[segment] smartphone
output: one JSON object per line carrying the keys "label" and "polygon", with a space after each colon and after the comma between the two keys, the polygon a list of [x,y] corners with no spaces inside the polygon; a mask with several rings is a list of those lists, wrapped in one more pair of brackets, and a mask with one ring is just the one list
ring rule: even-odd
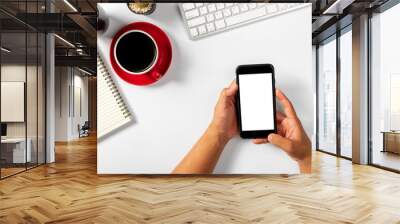
{"label": "smartphone", "polygon": [[252,65],[241,65],[236,68],[236,81],[239,87],[237,97],[236,103],[238,123],[241,138],[266,138],[271,133],[276,133],[277,128],[276,123],[275,89],[274,67],[270,64],[256,64]]}

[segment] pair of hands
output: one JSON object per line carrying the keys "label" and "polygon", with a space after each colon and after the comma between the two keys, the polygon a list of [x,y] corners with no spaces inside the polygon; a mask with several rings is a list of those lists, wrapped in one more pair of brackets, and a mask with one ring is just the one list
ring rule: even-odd
{"label": "pair of hands", "polygon": [[[276,97],[282,105],[285,113],[277,112],[276,116],[277,120],[277,134],[270,134],[266,139],[254,139],[253,144],[261,144],[270,143],[282,149],[294,160],[299,164],[300,171],[303,173],[311,173],[311,143],[299,119],[298,118],[290,100],[278,89],[276,91]],[[234,80],[229,87],[223,90],[215,107],[214,116],[210,126],[211,129],[217,133],[224,141],[228,141],[238,134],[238,129],[235,106],[238,87]]]}

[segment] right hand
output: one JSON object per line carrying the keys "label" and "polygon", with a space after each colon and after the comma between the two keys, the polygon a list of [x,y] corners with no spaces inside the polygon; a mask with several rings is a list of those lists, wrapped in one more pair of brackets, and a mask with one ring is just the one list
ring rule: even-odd
{"label": "right hand", "polygon": [[300,169],[302,173],[311,173],[311,142],[306,133],[299,119],[298,118],[290,100],[277,88],[276,93],[277,99],[280,101],[284,109],[284,114],[280,112],[277,112],[277,134],[271,134],[265,139],[254,139],[252,143],[259,144],[270,143],[277,146],[283,150],[293,159],[298,162]]}

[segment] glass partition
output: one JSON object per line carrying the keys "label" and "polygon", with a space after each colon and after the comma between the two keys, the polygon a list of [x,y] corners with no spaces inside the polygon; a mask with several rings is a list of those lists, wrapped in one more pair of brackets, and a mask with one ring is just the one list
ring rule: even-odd
{"label": "glass partition", "polygon": [[2,128],[1,153],[2,168],[1,173],[2,177],[6,177],[25,170],[27,161],[30,162],[31,151],[25,149],[30,146],[30,142],[27,143],[26,106],[26,88],[27,90],[26,80],[27,68],[26,63],[27,59],[26,36],[26,32],[16,32],[14,33],[1,33],[1,40],[2,53],[1,60],[1,120]]}
{"label": "glass partition", "polygon": [[395,170],[400,171],[400,76],[400,65],[399,61],[400,43],[400,35],[398,27],[400,19],[400,3],[379,14],[374,15],[371,19],[372,49],[371,48],[372,67],[371,78],[370,119],[371,123],[370,130],[372,145],[370,157],[372,164],[383,167]]}
{"label": "glass partition", "polygon": [[352,37],[351,26],[350,26],[344,30],[340,37],[340,155],[349,158],[353,157],[352,156]]}
{"label": "glass partition", "polygon": [[336,36],[334,36],[324,43],[320,44],[318,50],[318,120],[318,149],[327,152],[336,154],[336,81]]}
{"label": "glass partition", "polygon": [[[1,135],[2,135],[0,147],[0,177],[1,179],[37,166],[37,165],[45,163],[45,95],[46,91],[45,78],[45,61],[46,57],[45,46],[46,42],[45,35],[39,31],[23,22],[17,20],[8,14],[0,12],[0,45],[1,49],[0,66],[1,95],[0,100],[0,107]],[[36,13],[43,12],[44,1],[0,1],[0,7],[12,10],[19,16],[23,16],[25,12],[32,13]],[[7,24],[2,22],[7,20]]]}
{"label": "glass partition", "polygon": [[26,100],[27,108],[26,106],[27,116],[27,150],[30,151],[29,156],[27,163],[27,168],[33,167],[37,165],[37,157],[38,143],[37,139],[38,125],[38,100],[38,90],[37,86],[38,82],[38,69],[37,65],[38,61],[38,51],[37,46],[38,36],[36,32],[28,32],[27,35],[27,82],[27,96]]}

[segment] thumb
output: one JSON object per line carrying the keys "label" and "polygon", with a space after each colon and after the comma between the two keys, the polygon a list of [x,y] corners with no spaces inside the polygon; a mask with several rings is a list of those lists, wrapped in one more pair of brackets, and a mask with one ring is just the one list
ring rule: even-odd
{"label": "thumb", "polygon": [[234,80],[226,90],[226,96],[229,97],[234,97],[236,94],[238,90],[238,86],[235,80]]}
{"label": "thumb", "polygon": [[224,88],[221,92],[218,102],[218,105],[225,105],[227,102],[227,96],[228,98],[227,93],[227,88]]}
{"label": "thumb", "polygon": [[269,134],[268,137],[268,141],[274,145],[275,145],[284,150],[285,152],[289,153],[292,149],[292,142],[290,140],[283,137],[277,134]]}

